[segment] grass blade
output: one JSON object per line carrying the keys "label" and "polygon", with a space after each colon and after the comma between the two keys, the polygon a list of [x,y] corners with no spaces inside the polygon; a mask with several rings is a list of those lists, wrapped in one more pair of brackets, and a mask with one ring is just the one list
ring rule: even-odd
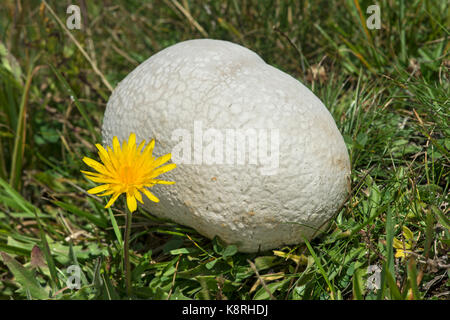
{"label": "grass blade", "polygon": [[10,184],[14,189],[18,189],[19,185],[20,178],[22,171],[22,161],[24,153],[26,136],[26,124],[25,126],[28,98],[28,93],[30,89],[31,82],[33,74],[33,64],[30,64],[27,74],[26,78],[26,82],[24,87],[19,110],[19,113],[15,130],[15,139],[12,157],[10,173]]}
{"label": "grass blade", "polygon": [[450,219],[447,218],[437,207],[433,205],[431,208],[432,212],[436,215],[437,220],[446,228],[449,230],[450,230]]}
{"label": "grass blade", "polygon": [[394,265],[393,239],[394,237],[394,224],[392,211],[391,207],[388,207],[386,217],[386,261],[384,264],[381,280],[381,288],[377,295],[378,300],[383,299],[384,295],[384,289],[386,285],[386,280],[388,280],[389,274],[393,276],[395,274]]}
{"label": "grass blade", "polygon": [[413,296],[408,297],[409,299],[420,300],[421,300],[421,296],[419,290],[418,291],[417,278],[417,271],[415,259],[411,257],[408,262],[407,274],[408,276],[408,281],[411,287],[412,295]]}
{"label": "grass blade", "polygon": [[304,237],[303,238],[304,240],[306,245],[316,264],[320,272],[328,286],[331,293],[331,299],[334,300],[336,296],[334,288],[331,284],[323,267],[319,259],[315,253],[313,249],[308,240]]}
{"label": "grass blade", "polygon": [[102,228],[106,228],[108,225],[107,221],[103,220],[104,219],[99,218],[88,212],[84,211],[73,205],[59,201],[52,201],[54,204],[82,218],[84,218],[95,224],[97,226]]}
{"label": "grass blade", "polygon": [[57,291],[60,287],[59,281],[57,275],[55,264],[52,256],[50,250],[43,227],[37,214],[36,212],[35,215],[38,226],[40,233],[41,240],[44,253],[44,255],[48,265],[51,277],[53,292],[57,292]]}
{"label": "grass blade", "polygon": [[87,113],[84,107],[79,101],[75,93],[63,76],[49,61],[48,64],[62,85],[65,91],[68,93],[78,110],[85,122],[89,131],[94,139],[98,140],[99,142],[100,138],[99,135],[95,130],[91,120],[87,115]]}
{"label": "grass blade", "polygon": [[113,213],[111,209],[109,208],[108,207],[108,211],[111,221],[114,231],[116,237],[118,242],[119,242],[120,247],[123,247],[123,242],[121,233],[118,226],[117,222]]}
{"label": "grass blade", "polygon": [[361,278],[359,270],[355,270],[352,281],[353,289],[353,299],[356,300],[363,300],[362,290],[361,287]]}
{"label": "grass blade", "polygon": [[[35,210],[39,210],[31,204],[22,197],[16,190],[12,188],[10,184],[9,184],[4,180],[0,178],[0,185],[10,197],[11,199],[15,201],[15,203],[27,213],[33,216],[34,216],[34,214]],[[37,212],[40,213],[40,211]]]}
{"label": "grass blade", "polygon": [[391,299],[392,298],[396,300],[403,300],[403,298],[393,276],[388,269],[385,270],[386,274],[385,273],[386,276],[387,284],[390,290],[391,295]]}

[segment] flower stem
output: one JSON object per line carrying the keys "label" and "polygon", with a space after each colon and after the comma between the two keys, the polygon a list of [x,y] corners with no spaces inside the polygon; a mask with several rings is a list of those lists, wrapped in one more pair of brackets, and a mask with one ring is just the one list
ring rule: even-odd
{"label": "flower stem", "polygon": [[126,284],[126,288],[128,297],[131,297],[131,268],[129,256],[129,244],[131,228],[132,214],[129,209],[125,206],[126,216],[125,226],[124,243],[124,265]]}

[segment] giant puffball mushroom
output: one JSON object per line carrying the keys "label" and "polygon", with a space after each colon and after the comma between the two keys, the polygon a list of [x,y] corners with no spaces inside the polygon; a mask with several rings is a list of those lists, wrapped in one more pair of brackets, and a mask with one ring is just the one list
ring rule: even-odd
{"label": "giant puffball mushroom", "polygon": [[255,252],[303,242],[303,237],[310,239],[319,233],[344,202],[349,192],[350,163],[345,143],[332,117],[324,105],[309,89],[289,75],[267,64],[255,52],[236,44],[222,40],[200,39],[181,42],[159,52],[141,64],[119,83],[108,101],[102,131],[104,144],[110,144],[115,135],[122,141],[128,138],[130,132],[136,133],[137,141],[156,139],[155,156],[171,153],[177,168],[164,174],[164,180],[177,181],[173,186],[157,185],[150,190],[161,200],[157,204],[145,198],[145,208],[153,214],[193,228],[203,235],[210,238],[217,236],[228,244],[235,244],[241,252]]}

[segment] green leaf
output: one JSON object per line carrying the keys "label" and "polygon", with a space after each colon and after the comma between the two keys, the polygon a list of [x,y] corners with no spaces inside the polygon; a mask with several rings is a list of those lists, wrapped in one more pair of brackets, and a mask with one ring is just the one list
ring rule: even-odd
{"label": "green leaf", "polygon": [[226,247],[222,254],[222,255],[224,258],[232,256],[236,254],[237,252],[238,251],[236,246],[234,245],[230,245]]}
{"label": "green leaf", "polygon": [[[287,278],[283,280],[278,282],[272,283],[266,285],[267,289],[269,290],[271,294],[274,294],[275,291],[281,287],[287,282],[291,280]],[[262,286],[255,294],[253,297],[254,300],[265,300],[270,298],[269,294],[266,289]]]}
{"label": "green leaf", "polygon": [[278,264],[279,264],[279,262],[276,256],[260,256],[262,257],[257,257],[254,262],[256,268],[260,271],[271,268],[272,267]]}
{"label": "green leaf", "polygon": [[210,270],[211,269],[215,266],[214,265],[221,259],[216,259],[212,260],[206,263],[205,266],[206,268]]}
{"label": "green leaf", "polygon": [[7,266],[11,272],[14,276],[16,281],[26,290],[30,293],[31,297],[37,299],[48,299],[49,295],[47,291],[43,288],[40,285],[37,281],[35,275],[29,270],[25,268],[18,262],[10,256],[4,252],[0,252],[0,257],[1,255],[3,261]]}
{"label": "green leaf", "polygon": [[365,270],[357,269],[353,274],[353,295],[355,300],[363,300],[363,284],[362,275],[364,271]]}
{"label": "green leaf", "polygon": [[170,254],[173,255],[185,254],[189,254],[199,251],[195,248],[180,248],[178,249],[170,250]]}

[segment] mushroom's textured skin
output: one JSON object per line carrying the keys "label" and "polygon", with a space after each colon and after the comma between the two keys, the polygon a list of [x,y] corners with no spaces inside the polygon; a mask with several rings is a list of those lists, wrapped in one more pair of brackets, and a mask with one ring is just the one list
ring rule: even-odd
{"label": "mushroom's textured skin", "polygon": [[[178,168],[163,174],[162,179],[176,181],[176,185],[156,185],[150,190],[161,200],[157,204],[145,199],[145,206],[151,213],[191,227],[209,238],[217,236],[229,244],[235,244],[241,252],[254,252],[302,242],[304,237],[311,238],[342,205],[349,191],[350,162],[345,143],[331,115],[321,101],[307,88],[291,76],[267,64],[255,52],[236,44],[219,40],[201,39],[182,42],[167,48],[154,55],[140,65],[119,84],[108,101],[102,131],[104,143],[110,145],[113,137],[117,135],[120,141],[127,139],[131,131],[136,133],[137,140],[156,138],[155,156],[171,153],[182,140],[189,145],[178,158],[191,154],[191,163],[174,160]],[[262,157],[256,164],[249,159],[260,151],[247,141],[245,163],[234,161],[212,164],[206,157],[207,152],[220,157],[220,152],[207,147],[209,141],[223,142],[223,159],[228,156],[226,146],[234,141],[226,139],[227,131],[232,133],[244,128],[264,133],[279,132],[279,164],[262,165]],[[180,132],[190,133],[190,140],[178,137]],[[277,167],[271,174],[263,171],[265,167]],[[275,135],[267,141],[268,145],[276,140]],[[195,157],[195,153],[203,155],[203,160]],[[223,139],[214,140],[218,133]]]}

